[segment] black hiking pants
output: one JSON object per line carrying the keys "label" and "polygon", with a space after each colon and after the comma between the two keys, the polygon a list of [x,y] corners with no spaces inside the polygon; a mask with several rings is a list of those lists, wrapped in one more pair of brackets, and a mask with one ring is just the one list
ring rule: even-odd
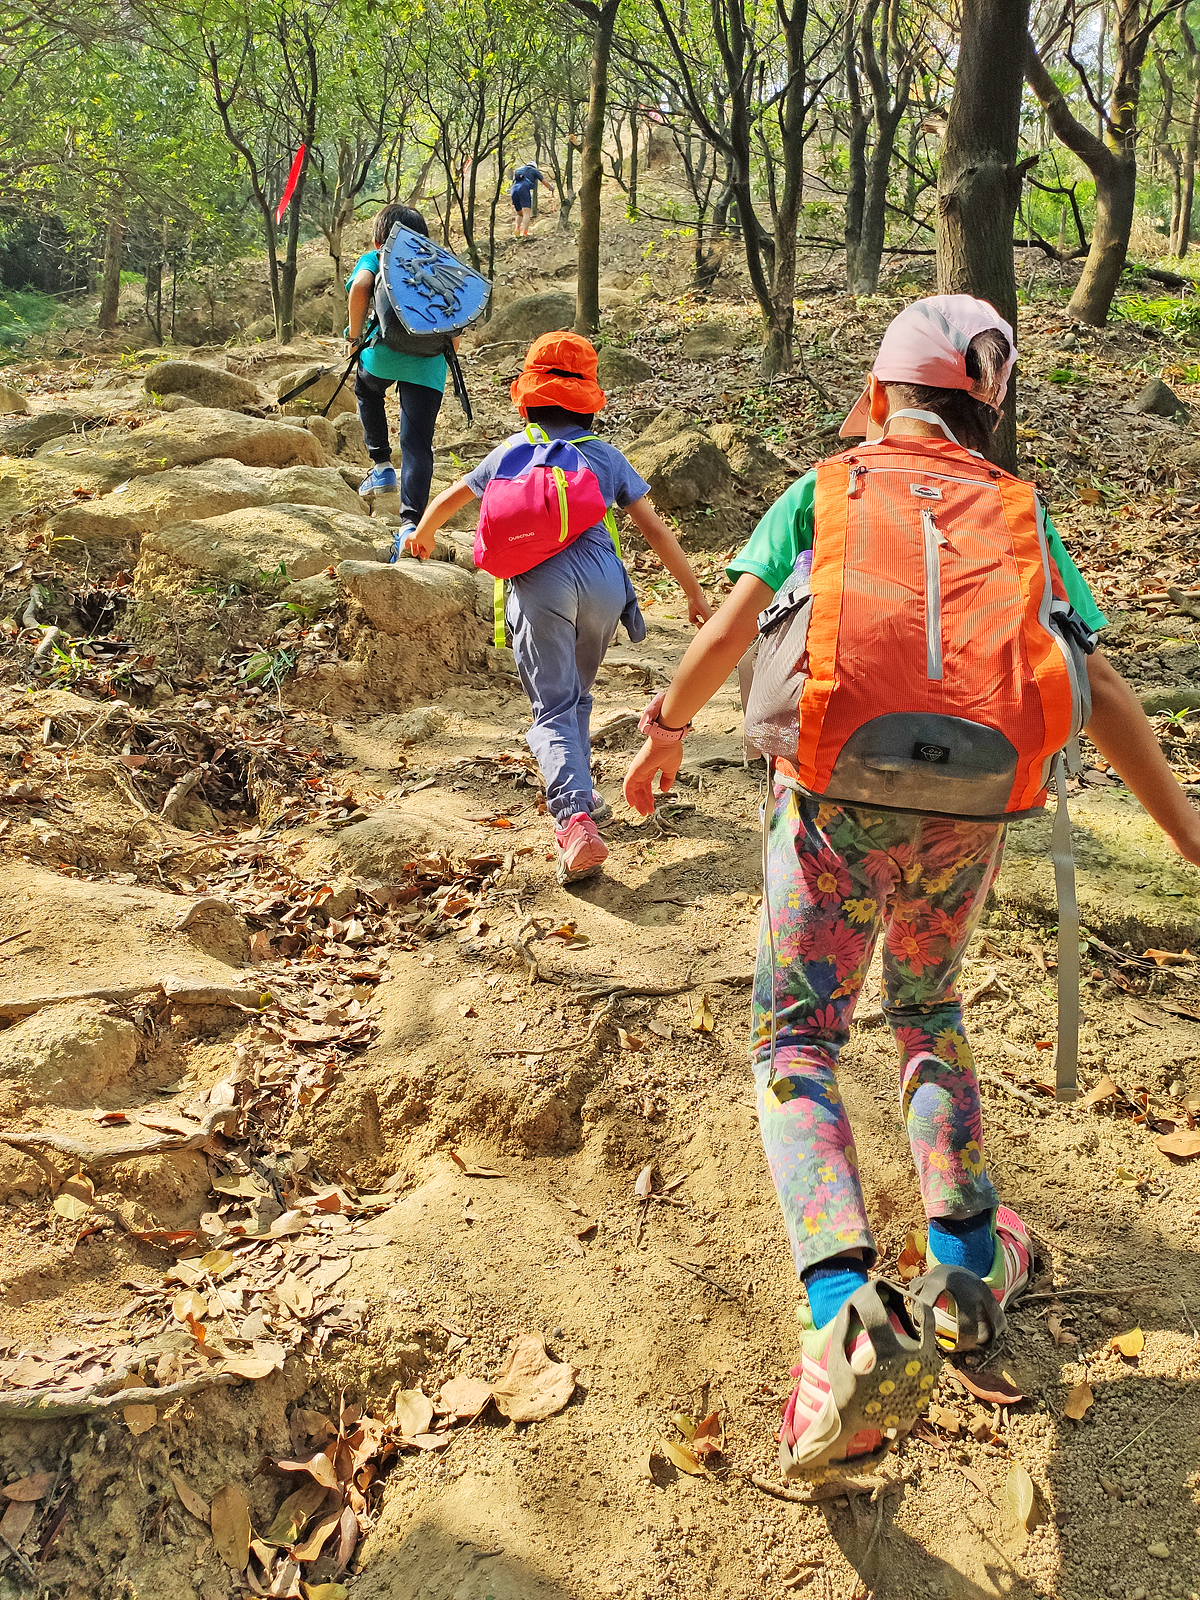
{"label": "black hiking pants", "polygon": [[[436,419],[443,397],[442,391],[420,384],[396,381],[401,410],[399,444],[401,455],[400,480],[401,515],[418,523],[427,506],[434,465],[433,440]],[[384,402],[386,392],[392,381],[369,374],[360,366],[356,374],[355,393],[359,416],[363,426],[367,451],[373,463],[381,465],[391,462],[392,454]]]}

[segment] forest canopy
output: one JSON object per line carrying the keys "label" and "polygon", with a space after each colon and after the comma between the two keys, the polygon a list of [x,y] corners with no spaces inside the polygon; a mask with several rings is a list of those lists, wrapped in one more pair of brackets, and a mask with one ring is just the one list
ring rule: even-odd
{"label": "forest canopy", "polygon": [[[100,327],[113,325],[122,272],[141,281],[150,336],[162,340],[170,286],[260,250],[267,256],[277,338],[292,338],[298,246],[321,236],[339,274],[346,224],[393,198],[421,205],[437,234],[490,274],[515,166],[533,160],[553,181],[558,225],[580,233],[579,328],[596,326],[594,257],[603,189],[609,214],[618,193],[630,221],[688,234],[700,286],[736,250],[763,316],[766,370],[790,366],[797,251],[813,245],[842,252],[850,292],[875,293],[887,254],[931,255],[937,247],[942,146],[971,17],[1002,22],[998,65],[959,97],[964,118],[986,121],[990,102],[1022,78],[1010,194],[1016,248],[1084,265],[1070,307],[1082,322],[1105,322],[1136,228],[1142,258],[1178,261],[1190,252],[1200,117],[1200,0],[1066,0],[1066,4],[944,6],[924,0],[671,0],[557,0],[529,9],[494,0],[380,5],[371,0],[194,0],[190,3],[37,0],[0,7],[0,281],[6,291],[100,291]],[[669,197],[647,189],[644,156],[653,140],[672,148],[681,181]],[[297,190],[279,221],[275,211],[299,150]]]}

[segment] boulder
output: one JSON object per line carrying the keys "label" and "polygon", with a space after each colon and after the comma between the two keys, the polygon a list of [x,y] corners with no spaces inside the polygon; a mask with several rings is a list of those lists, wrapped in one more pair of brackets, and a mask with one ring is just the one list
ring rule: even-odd
{"label": "boulder", "polygon": [[476,577],[451,563],[405,560],[392,565],[358,559],[346,559],[337,566],[338,575],[375,628],[386,635],[425,635],[475,616]]}
{"label": "boulder", "polygon": [[731,480],[730,466],[724,455],[711,438],[702,432],[687,430],[660,442],[637,442],[627,453],[629,461],[649,484],[654,501],[662,509],[680,511],[699,505],[709,505],[729,488]]}
{"label": "boulder", "polygon": [[1164,687],[1148,691],[1140,696],[1141,706],[1148,716],[1164,712],[1175,713],[1182,711],[1200,709],[1200,690],[1193,689]]}
{"label": "boulder", "polygon": [[335,282],[334,263],[330,256],[316,258],[300,266],[295,281],[295,294],[297,298],[303,298],[318,293],[323,293]]}
{"label": "boulder", "polygon": [[337,441],[336,454],[346,460],[366,466],[371,463],[366,447],[363,426],[356,411],[347,411],[336,415],[332,419]]}
{"label": "boulder", "polygon": [[158,409],[165,413],[172,413],[197,407],[200,402],[192,397],[184,394],[174,393],[156,399]]}
{"label": "boulder", "polygon": [[1149,380],[1130,408],[1133,413],[1151,415],[1170,418],[1180,415],[1187,417],[1187,407],[1177,394],[1160,378],[1155,377]]}
{"label": "boulder", "polygon": [[24,1090],[25,1105],[35,1100],[61,1105],[90,1105],[112,1089],[125,1083],[133,1072],[137,1057],[138,1031],[131,1021],[106,1013],[96,1001],[82,1001],[45,1008],[0,1033],[0,1078],[9,1080],[19,1098]]}
{"label": "boulder", "polygon": [[26,415],[30,413],[29,403],[25,395],[19,391],[4,383],[0,383],[0,414],[19,414]]}
{"label": "boulder", "polygon": [[718,358],[740,348],[746,341],[747,337],[745,333],[720,322],[713,321],[698,325],[686,333],[682,341],[681,352],[685,360],[709,360]]}
{"label": "boulder", "polygon": [[1200,445],[1189,445],[1172,452],[1167,459],[1168,465],[1178,471],[1187,474],[1193,474],[1200,473]]}
{"label": "boulder", "polygon": [[139,584],[149,589],[161,586],[162,580],[177,578],[179,568],[224,582],[249,586],[280,575],[281,581],[301,581],[342,560],[369,562],[374,553],[373,531],[365,518],[296,505],[280,504],[243,509],[203,521],[184,522],[160,528],[143,539],[136,577]]}
{"label": "boulder", "polygon": [[307,612],[315,615],[334,606],[341,597],[341,589],[336,579],[322,571],[300,581],[289,584],[279,592],[281,600],[301,607]]}
{"label": "boulder", "polygon": [[346,364],[330,367],[314,363],[291,371],[281,376],[275,383],[274,390],[277,399],[314,377],[316,381],[300,395],[282,406],[283,415],[308,415],[322,413],[325,406],[329,405],[328,417],[331,422],[344,413],[354,414],[356,410],[353,374],[341,383]]}
{"label": "boulder", "polygon": [[114,492],[69,505],[52,520],[56,536],[76,539],[89,546],[137,544],[145,535],[171,522],[204,520],[249,507],[281,503],[325,508],[355,515],[362,511],[358,496],[345,483],[336,468],[305,466],[278,469],[244,466],[239,461],[218,459],[195,466],[175,468],[131,481]]}
{"label": "boulder", "polygon": [[[69,411],[53,410],[30,416],[24,421],[11,423],[0,427],[0,454],[16,457],[30,455],[51,440],[61,440],[80,426],[98,420],[92,415]],[[76,436],[75,443],[82,442]]]}
{"label": "boulder", "polygon": [[328,335],[344,329],[346,320],[346,300],[344,295],[329,292],[297,307],[297,324],[303,331],[313,335]]}
{"label": "boulder", "polygon": [[37,1161],[10,1146],[0,1142],[0,1202],[8,1203],[23,1200],[37,1195],[47,1182],[47,1171]]}
{"label": "boulder", "polygon": [[[111,433],[81,450],[78,435],[47,442],[36,451],[36,458],[51,465],[69,466],[73,474],[90,476],[115,486],[125,479],[210,460],[216,457],[234,459],[246,465],[277,467],[326,465],[326,455],[317,438],[301,426],[255,418],[228,411],[197,406],[153,420],[130,434]],[[68,449],[74,453],[70,462],[63,459]]]}
{"label": "boulder", "polygon": [[749,487],[755,490],[766,489],[794,476],[792,469],[766,446],[760,437],[750,429],[734,423],[718,423],[709,427],[708,434],[725,456],[734,472]]}
{"label": "boulder", "polygon": [[338,442],[338,436],[332,423],[325,417],[318,415],[306,417],[304,424],[307,430],[317,438],[328,455],[332,457],[337,454]]}
{"label": "boulder", "polygon": [[676,408],[666,408],[657,413],[647,424],[634,443],[634,448],[663,442],[676,437],[681,433],[687,431],[703,432],[703,426],[697,419]]}
{"label": "boulder", "polygon": [[522,297],[514,301],[493,316],[490,322],[478,325],[474,343],[479,344],[492,344],[513,340],[525,346],[543,333],[571,328],[575,318],[575,296],[559,289]]}
{"label": "boulder", "polygon": [[248,380],[201,362],[181,360],[166,360],[155,364],[146,375],[143,385],[147,394],[160,396],[181,395],[199,405],[224,410],[234,410],[243,406],[260,406],[264,400],[256,385]]}
{"label": "boulder", "polygon": [[598,381],[603,389],[618,388],[635,385],[653,376],[654,368],[641,357],[630,351],[607,345],[599,352],[598,367]]}

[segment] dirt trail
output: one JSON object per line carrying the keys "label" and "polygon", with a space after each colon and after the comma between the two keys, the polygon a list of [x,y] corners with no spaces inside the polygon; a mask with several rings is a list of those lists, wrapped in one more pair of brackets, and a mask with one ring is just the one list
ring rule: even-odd
{"label": "dirt trail", "polygon": [[[325,568],[338,537],[385,541],[337,509],[357,470],[336,439],[271,437],[279,462],[259,468],[244,417],[210,410],[188,434],[150,417],[181,462],[121,502],[115,465],[77,484],[15,443],[5,461],[10,674],[0,711],[0,1480],[0,1599],[228,1600],[245,1592],[211,1530],[243,1496],[275,1592],[333,1600],[419,1600],[917,1599],[1200,1600],[1200,1161],[1172,1158],[1158,1141],[1192,1136],[1200,1107],[1200,911],[1196,874],[1161,847],[1124,791],[1093,763],[1074,810],[1086,928],[1079,1104],[1048,1098],[1056,1004],[1043,820],[1014,830],[1005,871],[965,967],[969,1031],[984,1078],[989,1161],[1002,1193],[1036,1230],[1038,1279],[990,1366],[1025,1397],[1001,1408],[945,1375],[931,1417],[860,1491],[806,1503],[779,1497],[773,1435],[790,1380],[799,1292],[760,1145],[745,1045],[758,918],[761,779],[743,760],[733,683],[700,715],[674,799],[643,825],[618,800],[636,712],[665,680],[689,636],[673,586],[629,553],[650,633],[611,651],[595,693],[598,771],[616,810],[604,878],[569,893],[556,886],[521,694],[460,571],[438,572],[461,654],[431,659],[420,630],[372,633]],[[1192,437],[1176,422],[1123,414],[1152,342],[1132,325],[1073,336],[1069,394],[1060,369],[1065,323],[1052,301],[1024,318],[1022,450],[1113,622],[1107,645],[1140,692],[1185,707],[1200,681],[1195,625],[1165,590],[1196,585],[1195,493],[1166,456]],[[762,510],[775,472],[829,448],[828,396],[846,402],[892,305],[814,297],[803,313],[810,382],[755,385],[747,298],[734,286],[727,302],[613,302],[655,373],[613,398],[612,437],[628,444],[668,406],[673,427],[653,447],[724,474],[713,506],[677,514],[718,592],[720,554]],[[896,1058],[868,994],[841,1072],[886,1272],[923,1219],[897,1103]],[[272,577],[251,538],[263,506],[307,494],[313,575],[276,595],[194,567],[165,510],[176,517],[241,519],[251,579]],[[576,1374],[571,1402],[533,1423],[439,1401],[451,1379],[496,1380],[515,1339],[532,1331]],[[64,632],[88,636],[61,673],[37,676],[23,606],[56,595]],[[440,471],[504,430],[503,386],[476,364],[480,437],[440,436]],[[718,1414],[724,1448],[693,1476],[667,1460],[684,1418]],[[508,263],[511,290],[546,291],[568,246],[553,238]],[[86,1396],[109,1410],[53,1421],[4,1418],[23,1393]],[[148,414],[126,370],[108,449],[130,451]],[[1181,778],[1200,778],[1191,724],[1158,715]],[[72,541],[51,538],[29,485],[70,501]],[[196,464],[202,423],[252,463]],[[721,360],[680,358],[680,334],[727,338]],[[1015,1468],[1035,1486],[1027,1527],[1013,1506]],[[325,1452],[335,1484],[285,1466]],[[247,672],[280,648],[291,661],[277,681]],[[33,422],[66,404],[48,376]],[[324,1548],[289,1566],[315,1525],[327,1527]],[[61,379],[84,409],[95,373]],[[137,569],[139,538],[161,553]]]}

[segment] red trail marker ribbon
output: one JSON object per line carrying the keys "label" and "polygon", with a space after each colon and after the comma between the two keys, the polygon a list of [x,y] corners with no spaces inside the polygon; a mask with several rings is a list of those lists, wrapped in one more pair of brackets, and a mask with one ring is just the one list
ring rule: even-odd
{"label": "red trail marker ribbon", "polygon": [[280,224],[295,191],[303,167],[306,154],[307,146],[302,144],[296,154],[291,165],[283,193],[277,208],[275,217],[276,225]]}

